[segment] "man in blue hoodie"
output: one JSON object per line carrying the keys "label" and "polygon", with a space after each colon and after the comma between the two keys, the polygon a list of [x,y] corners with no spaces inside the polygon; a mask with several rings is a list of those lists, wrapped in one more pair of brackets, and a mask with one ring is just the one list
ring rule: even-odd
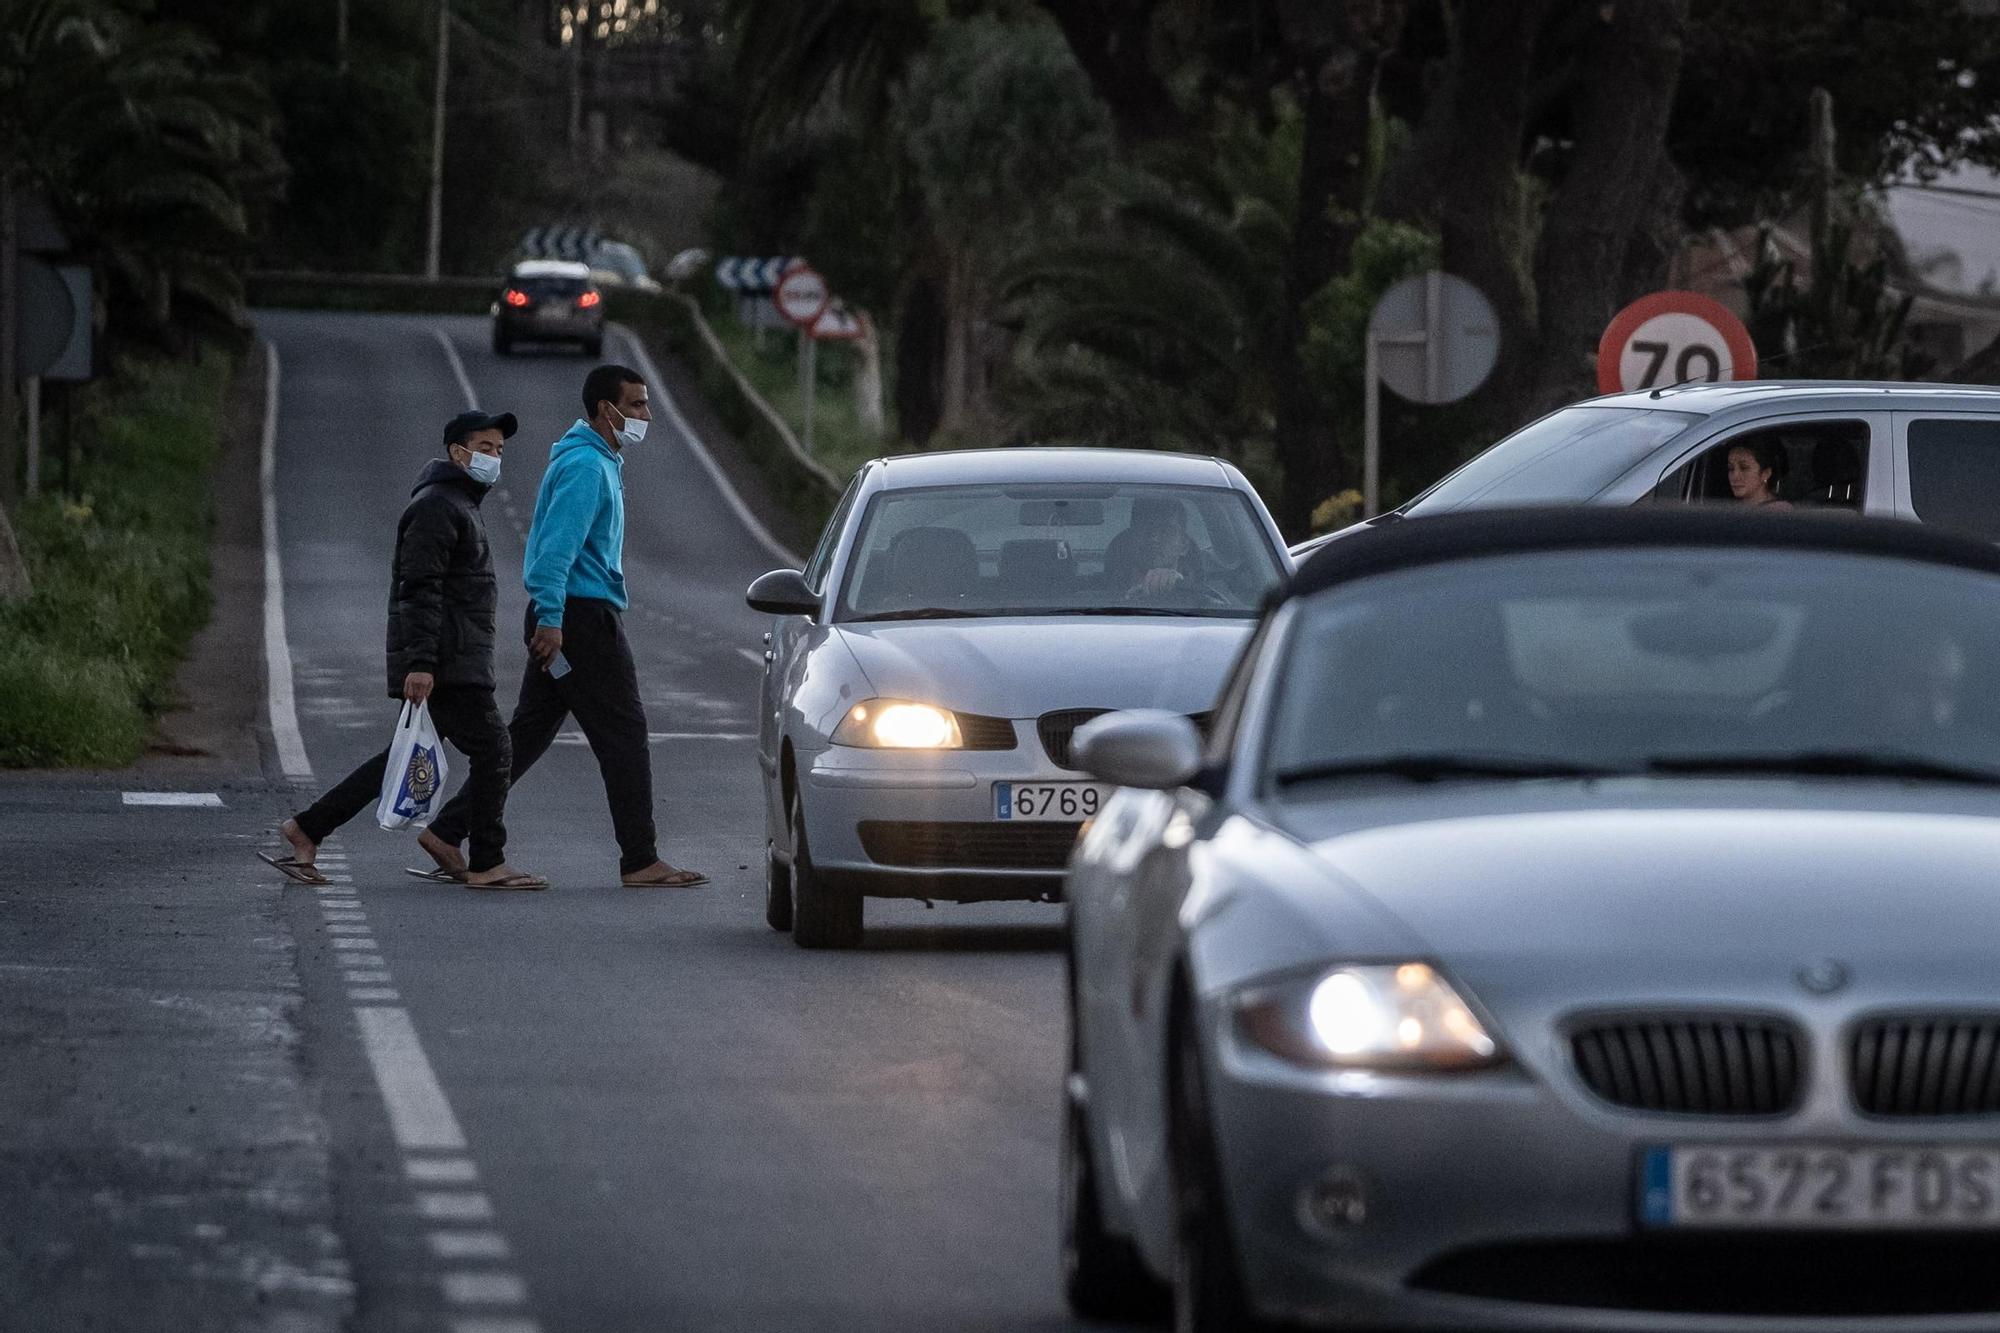
{"label": "man in blue hoodie", "polygon": [[[657,853],[647,724],[632,653],[622,628],[622,614],[628,603],[622,567],[624,529],[623,450],[643,440],[650,417],[647,387],[637,371],[606,364],[589,372],[582,392],[585,415],[554,445],[540,488],[527,543],[523,581],[531,599],[524,630],[530,656],[509,730],[512,746],[512,780],[516,783],[552,744],[567,717],[574,715],[598,760],[619,844],[621,882],[634,887],[693,887],[708,882],[704,874],[667,865]],[[458,845],[467,837],[469,809],[463,795],[450,801],[418,840],[442,869],[456,872],[464,863]]]}

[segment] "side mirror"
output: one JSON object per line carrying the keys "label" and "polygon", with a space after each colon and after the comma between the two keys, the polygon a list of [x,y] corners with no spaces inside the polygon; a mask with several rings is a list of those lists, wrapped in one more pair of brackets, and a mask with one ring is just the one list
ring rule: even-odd
{"label": "side mirror", "polygon": [[1201,767],[1201,741],[1193,721],[1177,713],[1145,710],[1114,713],[1089,721],[1076,732],[1073,751],[1079,766],[1091,775],[1120,786],[1163,791],[1185,785],[1195,778]]}
{"label": "side mirror", "polygon": [[819,610],[820,600],[808,587],[800,570],[781,569],[769,572],[754,580],[746,592],[746,601],[753,610],[780,615],[813,615]]}

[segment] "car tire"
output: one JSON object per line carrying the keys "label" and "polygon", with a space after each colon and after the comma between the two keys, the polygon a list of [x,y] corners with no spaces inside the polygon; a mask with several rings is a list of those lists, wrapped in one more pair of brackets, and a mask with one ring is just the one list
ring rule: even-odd
{"label": "car tire", "polygon": [[852,949],[860,943],[863,929],[863,901],[860,895],[824,882],[811,863],[801,799],[795,795],[791,804],[790,823],[792,846],[791,871],[793,940],[798,946],[808,949]]}
{"label": "car tire", "polygon": [[774,846],[767,846],[766,891],[765,918],[771,929],[782,933],[791,931],[793,924],[793,894],[790,868],[781,862]]}
{"label": "car tire", "polygon": [[503,356],[510,355],[513,349],[512,339],[496,331],[492,339],[492,348],[495,354]]}
{"label": "car tire", "polygon": [[582,345],[583,351],[586,356],[593,359],[601,358],[603,346],[602,338],[585,341]]}
{"label": "car tire", "polygon": [[1172,1278],[1173,1330],[1179,1333],[1268,1333],[1272,1325],[1257,1317],[1248,1298],[1227,1213],[1225,1186],[1215,1149],[1203,1057],[1186,1004],[1174,1026],[1170,1069],[1168,1142],[1174,1207],[1175,1239]]}

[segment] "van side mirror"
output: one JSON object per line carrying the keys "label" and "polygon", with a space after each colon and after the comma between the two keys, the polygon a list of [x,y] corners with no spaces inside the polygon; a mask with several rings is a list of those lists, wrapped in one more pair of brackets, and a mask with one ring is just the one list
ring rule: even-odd
{"label": "van side mirror", "polygon": [[746,591],[746,601],[752,609],[770,614],[812,616],[819,610],[820,600],[808,587],[800,570],[781,569],[769,572],[757,578]]}
{"label": "van side mirror", "polygon": [[1149,710],[1134,710],[1105,715],[1087,723],[1076,732],[1073,752],[1080,767],[1093,776],[1119,786],[1166,791],[1194,780],[1201,767],[1201,741],[1194,723],[1182,714]]}

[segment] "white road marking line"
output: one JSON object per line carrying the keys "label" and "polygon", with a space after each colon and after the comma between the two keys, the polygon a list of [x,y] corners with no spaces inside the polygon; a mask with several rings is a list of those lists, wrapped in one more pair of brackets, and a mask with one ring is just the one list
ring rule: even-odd
{"label": "white road marking line", "polygon": [[367,916],[366,912],[335,899],[321,902],[323,919],[328,922],[365,922]]}
{"label": "white road marking line", "polygon": [[664,407],[672,423],[680,433],[690,453],[708,474],[733,512],[749,533],[780,561],[794,568],[802,567],[804,562],[775,538],[750,510],[691,428],[669,392],[641,341],[621,324],[613,328],[627,343],[653,394],[653,402]]}
{"label": "white road marking line", "polygon": [[376,984],[389,982],[392,978],[390,973],[383,969],[371,969],[367,970],[349,970],[344,973],[344,980],[351,984]]}
{"label": "white road marking line", "polygon": [[[464,1151],[466,1140],[405,1008],[364,1006],[354,1009],[364,1047],[389,1114],[395,1139],[401,1148]],[[480,1195],[473,1196],[486,1210],[479,1217],[490,1216],[490,1204]]]}
{"label": "white road marking line", "polygon": [[386,967],[386,960],[381,954],[352,954],[337,960],[345,966],[381,968]]}
{"label": "white road marking line", "polygon": [[288,779],[309,780],[313,773],[299,726],[293,692],[292,662],[286,635],[282,567],[279,551],[275,486],[277,421],[281,378],[279,354],[275,344],[267,341],[266,409],[261,446],[260,471],[264,557],[264,643],[270,725],[282,773]]}
{"label": "white road marking line", "polygon": [[421,1192],[416,1195],[417,1210],[422,1216],[435,1220],[462,1221],[490,1221],[493,1215],[491,1200],[481,1192]]}
{"label": "white road marking line", "polygon": [[353,883],[353,876],[342,873],[335,873],[326,875],[329,884],[337,886],[342,885],[349,885]]}
{"label": "white road marking line", "polygon": [[[327,931],[333,935],[366,935],[372,933],[372,927],[365,924],[337,923],[331,923],[326,926]],[[355,915],[365,917],[365,913],[359,913]]]}
{"label": "white road marking line", "polygon": [[499,1317],[454,1318],[450,1324],[451,1333],[541,1333],[540,1325],[534,1319]]}
{"label": "white road marking line", "polygon": [[441,1259],[454,1260],[475,1259],[504,1260],[510,1257],[509,1246],[504,1236],[497,1232],[485,1231],[438,1231],[429,1234],[428,1241],[434,1255]]}
{"label": "white road marking line", "polygon": [[457,1305],[518,1305],[526,1302],[527,1290],[524,1280],[514,1274],[502,1272],[461,1272],[444,1274],[441,1281],[446,1302]]}
{"label": "white road marking line", "polygon": [[427,1183],[446,1183],[467,1184],[477,1182],[477,1166],[470,1158],[454,1157],[437,1159],[413,1159],[405,1161],[405,1172],[412,1180]]}
{"label": "white road marking line", "polygon": [[127,791],[122,794],[122,805],[129,807],[214,808],[222,808],[224,804],[219,795],[212,793],[178,792],[147,792]]}
{"label": "white road marking line", "polygon": [[400,1001],[400,996],[397,990],[387,987],[363,987],[349,989],[348,996],[351,1001],[375,1003]]}
{"label": "white road marking line", "polygon": [[334,950],[376,950],[380,947],[378,942],[371,938],[356,938],[340,937],[329,941]]}
{"label": "white road marking line", "polygon": [[764,663],[763,654],[759,651],[746,648],[737,648],[738,653],[754,664],[761,667]]}
{"label": "white road marking line", "polygon": [[476,396],[463,363],[455,347],[443,330],[433,325],[429,330],[442,348],[466,401],[467,409],[477,409]]}

